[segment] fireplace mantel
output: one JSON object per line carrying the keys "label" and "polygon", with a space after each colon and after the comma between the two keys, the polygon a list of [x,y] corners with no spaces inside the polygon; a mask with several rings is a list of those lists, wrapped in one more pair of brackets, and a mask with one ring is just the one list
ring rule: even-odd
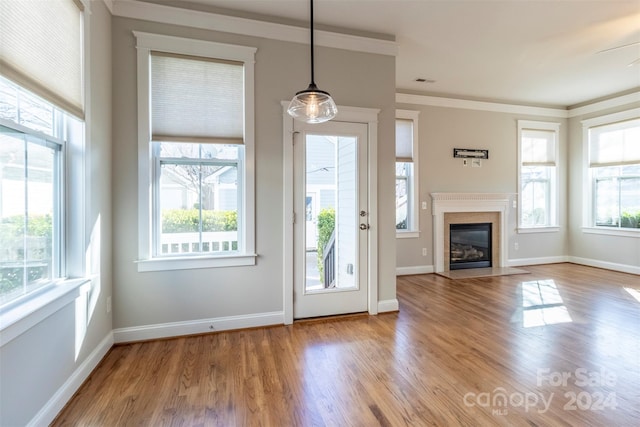
{"label": "fireplace mantel", "polygon": [[449,265],[445,265],[445,233],[449,233],[445,228],[445,213],[466,213],[497,212],[499,219],[497,225],[499,229],[499,247],[497,264],[493,265],[499,267],[506,267],[507,262],[508,235],[507,230],[509,207],[511,195],[507,193],[431,193],[432,200],[434,257],[434,269],[436,273],[445,271]]}

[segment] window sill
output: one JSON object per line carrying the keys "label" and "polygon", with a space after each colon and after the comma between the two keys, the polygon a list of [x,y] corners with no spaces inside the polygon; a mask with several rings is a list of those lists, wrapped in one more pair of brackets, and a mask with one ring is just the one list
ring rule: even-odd
{"label": "window sill", "polygon": [[544,227],[536,227],[524,228],[520,227],[516,230],[519,234],[538,233],[555,233],[560,231],[560,227],[558,226],[546,226]]}
{"label": "window sill", "polygon": [[79,296],[89,290],[90,280],[88,278],[62,280],[14,302],[9,303],[0,310],[0,347],[5,345],[68,304],[72,302]]}
{"label": "window sill", "polygon": [[396,238],[400,239],[409,238],[415,238],[419,237],[420,233],[419,231],[397,231],[396,234]]}
{"label": "window sill", "polygon": [[623,229],[619,228],[597,227],[582,227],[583,233],[590,234],[596,234],[616,236],[637,238],[640,237],[640,229]]}
{"label": "window sill", "polygon": [[172,257],[156,258],[137,261],[138,272],[148,272],[192,269],[213,268],[226,267],[249,266],[256,265],[257,254],[232,254],[234,255],[212,256],[184,257]]}

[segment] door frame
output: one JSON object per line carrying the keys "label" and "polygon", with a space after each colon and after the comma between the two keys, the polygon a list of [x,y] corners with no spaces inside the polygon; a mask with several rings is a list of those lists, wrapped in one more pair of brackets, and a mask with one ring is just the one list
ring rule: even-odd
{"label": "door frame", "polygon": [[[367,132],[368,156],[366,160],[368,184],[368,222],[370,226],[368,240],[368,277],[367,281],[368,311],[370,315],[378,314],[378,229],[377,206],[377,130],[379,109],[342,106],[338,106],[338,113],[334,121],[367,124]],[[294,173],[293,169],[294,161],[293,149],[294,137],[294,120],[286,113],[290,101],[282,101],[283,127],[283,271],[283,315],[285,324],[293,324],[294,286],[294,219]],[[298,220],[304,220],[304,213],[298,213]]]}

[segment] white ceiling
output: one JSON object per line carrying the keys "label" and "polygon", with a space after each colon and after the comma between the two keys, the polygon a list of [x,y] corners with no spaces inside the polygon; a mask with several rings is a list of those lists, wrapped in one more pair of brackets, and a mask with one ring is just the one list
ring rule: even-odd
{"label": "white ceiling", "polygon": [[[627,65],[640,58],[640,44],[600,53],[598,51],[640,41],[640,0],[314,0],[315,28],[345,28],[354,31],[394,36],[398,47],[396,85],[399,92],[415,93],[533,105],[565,107],[640,88],[640,63],[633,66]],[[260,15],[263,20],[305,22],[309,19],[309,0],[190,0],[220,9]],[[416,77],[436,81],[432,83],[416,83]]]}

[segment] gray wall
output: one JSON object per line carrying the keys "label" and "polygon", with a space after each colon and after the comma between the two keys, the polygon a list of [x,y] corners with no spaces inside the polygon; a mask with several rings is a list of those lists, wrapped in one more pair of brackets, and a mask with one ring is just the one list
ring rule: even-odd
{"label": "gray wall", "polygon": [[[517,223],[517,210],[510,207],[508,228],[509,238],[508,259],[516,263],[538,258],[563,257],[568,254],[567,233],[567,142],[567,119],[465,109],[406,104],[397,104],[399,109],[420,111],[419,120],[419,165],[420,201],[427,201],[427,210],[420,209],[420,237],[397,239],[397,266],[400,270],[413,267],[427,269],[433,266],[433,242],[431,192],[497,192],[513,194],[512,199],[517,199],[517,120],[531,120],[561,123],[559,139],[559,220],[561,228],[559,232],[518,234],[516,229]],[[489,149],[489,160],[482,160],[482,168],[462,167],[462,160],[453,158],[453,148]],[[422,256],[422,248],[427,248],[427,256]],[[513,246],[517,241],[520,248],[516,251]]]}
{"label": "gray wall", "polygon": [[[282,108],[280,103],[308,85],[308,45],[277,41],[114,17],[112,31],[114,62],[114,130],[113,199],[114,235],[121,237],[114,240],[114,328],[130,328],[166,323],[283,311],[283,191]],[[137,186],[136,57],[133,30],[256,47],[256,186],[256,246],[258,257],[256,266],[138,273],[135,262],[137,256]],[[379,300],[395,299],[395,245],[393,199],[393,153],[395,102],[395,62],[393,57],[316,47],[316,79],[319,86],[333,95],[337,104],[381,109],[379,120],[379,148],[378,152],[380,240],[378,265],[380,282]]]}
{"label": "gray wall", "polygon": [[582,229],[583,224],[582,215],[584,190],[583,181],[584,154],[582,120],[601,116],[640,107],[640,103],[635,103],[616,108],[599,111],[571,118],[569,122],[569,149],[571,154],[569,160],[569,192],[568,199],[570,207],[569,214],[569,252],[576,261],[607,268],[621,268],[625,271],[633,271],[637,272],[640,267],[640,238],[585,233]]}
{"label": "gray wall", "polygon": [[[106,310],[106,298],[111,296],[111,175],[111,48],[110,27],[111,17],[103,2],[93,1],[91,7],[89,41],[91,53],[87,71],[90,76],[86,122],[87,132],[85,165],[86,179],[85,203],[86,231],[84,246],[91,264],[89,268],[92,273],[90,291],[54,313],[2,347],[0,351],[0,426],[23,426],[32,421],[45,406],[56,400],[55,395],[84,363],[98,362],[89,360],[92,352],[111,337],[112,325],[111,315]],[[76,304],[81,306],[86,302],[89,307],[87,321],[77,315]],[[48,422],[47,416],[40,413],[41,421]],[[79,195],[70,194],[70,198],[76,201]],[[67,388],[66,393],[75,392]]]}

